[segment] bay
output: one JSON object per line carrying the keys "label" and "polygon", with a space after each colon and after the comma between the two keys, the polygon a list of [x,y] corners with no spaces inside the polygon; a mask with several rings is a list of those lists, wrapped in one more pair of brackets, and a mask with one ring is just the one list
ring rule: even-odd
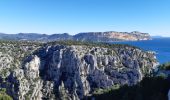
{"label": "bay", "polygon": [[129,41],[117,42],[113,42],[111,43],[118,44],[126,44],[135,46],[148,51],[154,51],[156,52],[156,56],[158,60],[160,63],[161,64],[168,62],[170,62],[170,38],[155,38],[151,40],[141,41]]}

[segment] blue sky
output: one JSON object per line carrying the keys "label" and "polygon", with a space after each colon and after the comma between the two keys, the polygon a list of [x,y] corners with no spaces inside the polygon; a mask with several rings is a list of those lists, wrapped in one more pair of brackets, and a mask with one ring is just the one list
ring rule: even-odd
{"label": "blue sky", "polygon": [[135,31],[147,32],[153,35],[157,35],[170,36],[170,0],[0,0],[0,32],[13,34],[11,33],[27,32],[52,34],[55,33],[61,33],[66,32],[71,34],[75,34],[80,32],[99,31],[128,31],[126,32]]}

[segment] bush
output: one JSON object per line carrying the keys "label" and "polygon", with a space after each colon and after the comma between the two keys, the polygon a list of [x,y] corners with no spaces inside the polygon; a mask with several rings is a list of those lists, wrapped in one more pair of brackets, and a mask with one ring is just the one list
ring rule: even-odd
{"label": "bush", "polygon": [[6,94],[6,89],[5,88],[1,88],[0,91],[0,100],[13,100],[10,96]]}
{"label": "bush", "polygon": [[13,100],[11,97],[6,94],[0,94],[0,100]]}

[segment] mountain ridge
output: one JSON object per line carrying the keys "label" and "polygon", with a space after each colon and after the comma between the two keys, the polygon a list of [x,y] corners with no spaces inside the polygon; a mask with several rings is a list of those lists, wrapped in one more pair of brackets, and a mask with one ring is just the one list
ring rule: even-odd
{"label": "mountain ridge", "polygon": [[41,41],[46,42],[53,41],[68,40],[85,41],[105,42],[120,41],[132,41],[145,40],[149,40],[151,39],[151,35],[150,37],[149,33],[144,33],[136,31],[130,32],[120,32],[112,31],[108,31],[106,32],[84,32],[73,35],[68,34],[68,33],[55,34],[47,35],[49,34],[32,33],[26,33],[10,34],[0,33],[0,39],[7,40],[19,40],[36,41]]}

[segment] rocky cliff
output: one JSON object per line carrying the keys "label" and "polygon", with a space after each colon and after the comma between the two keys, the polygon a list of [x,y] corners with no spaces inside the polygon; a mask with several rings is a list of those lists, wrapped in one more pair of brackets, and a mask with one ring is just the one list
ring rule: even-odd
{"label": "rocky cliff", "polygon": [[76,40],[83,41],[96,41],[100,42],[103,41],[107,42],[118,41],[131,41],[146,40],[150,40],[151,38],[149,34],[147,33],[143,33],[136,31],[128,33],[129,32],[119,32],[112,31],[108,32],[92,32],[84,33],[80,33],[74,36],[75,41]]}
{"label": "rocky cliff", "polygon": [[91,95],[95,90],[100,88],[103,89],[109,88],[115,85],[133,85],[141,81],[144,76],[151,72],[152,68],[154,68],[157,64],[157,62],[154,54],[150,52],[143,51],[135,47],[124,45],[97,44],[93,44],[76,42],[55,42],[43,44],[39,43],[25,42],[1,42],[0,51],[0,65],[0,88],[5,88],[8,94],[15,100],[48,100],[63,99],[70,100],[72,99],[77,100],[82,99],[87,96]]}

